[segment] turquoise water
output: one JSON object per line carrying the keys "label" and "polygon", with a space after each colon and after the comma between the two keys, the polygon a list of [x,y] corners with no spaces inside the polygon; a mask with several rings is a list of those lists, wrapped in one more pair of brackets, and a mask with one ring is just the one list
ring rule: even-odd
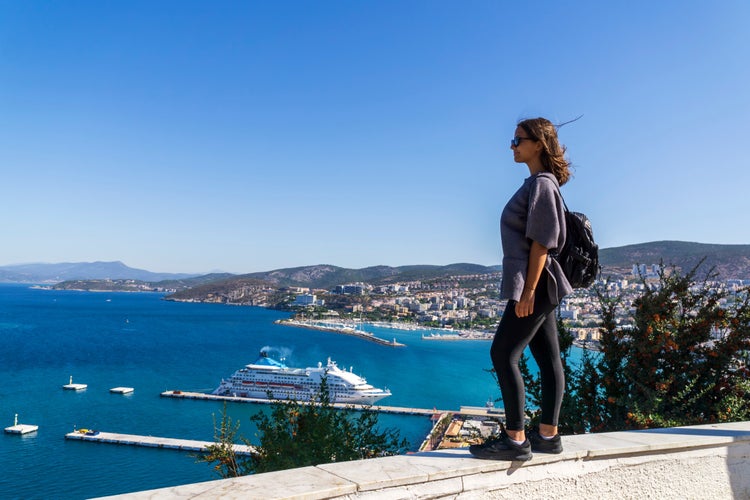
{"label": "turquoise water", "polygon": [[[489,341],[421,341],[421,332],[370,328],[378,336],[397,339],[408,347],[394,348],[343,335],[277,325],[272,322],[289,315],[261,308],[167,302],[157,293],[101,293],[39,290],[21,285],[0,285],[0,427],[11,426],[16,412],[20,423],[39,425],[39,432],[28,436],[0,435],[0,498],[87,498],[217,479],[209,465],[197,463],[191,453],[64,440],[64,435],[75,428],[212,441],[214,415],[220,416],[222,403],[164,398],[158,395],[165,390],[210,391],[225,377],[255,359],[260,349],[269,345],[285,356],[288,366],[313,366],[330,356],[343,367],[365,376],[372,385],[389,388],[393,395],[381,401],[386,405],[452,409],[467,405],[480,406],[499,393],[491,376],[482,370],[489,368]],[[381,415],[381,426],[397,427],[415,450],[431,427],[427,417]],[[240,433],[253,440],[255,431],[248,417],[266,407],[248,404],[229,404],[228,413],[241,423]],[[63,391],[71,375],[76,383],[89,384],[83,392]],[[135,393],[126,396],[110,394],[108,389],[118,386],[135,387]]]}

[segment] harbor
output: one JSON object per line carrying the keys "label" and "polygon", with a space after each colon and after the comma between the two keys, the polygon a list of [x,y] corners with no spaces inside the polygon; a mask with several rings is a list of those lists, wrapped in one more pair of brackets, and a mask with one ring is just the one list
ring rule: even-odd
{"label": "harbor", "polygon": [[[205,452],[207,447],[217,443],[212,442],[161,437],[114,433],[106,432],[94,431],[86,429],[81,429],[65,434],[65,439],[102,443],[168,449],[184,451]],[[243,455],[249,455],[255,453],[255,448],[247,445],[234,444],[233,447],[236,454]]]}
{"label": "harbor", "polygon": [[[433,427],[418,450],[425,451],[466,446],[497,431],[498,419],[504,418],[504,410],[492,407],[489,401],[485,407],[462,406],[459,411],[385,406],[373,406],[332,403],[335,408],[351,410],[362,410],[369,409],[377,412],[406,415],[428,416],[433,422]],[[65,435],[65,439],[101,443],[196,452],[206,452],[207,448],[217,443],[205,441],[107,432],[85,429],[76,430]],[[163,397],[265,404],[276,402],[271,400],[224,396],[175,390],[161,393]],[[257,452],[253,446],[233,444],[234,451],[239,455],[249,455]],[[297,402],[301,404],[312,404],[309,402]]]}
{"label": "harbor", "polygon": [[462,331],[455,333],[436,333],[422,334],[421,336],[422,340],[443,340],[447,341],[458,340],[492,340],[494,337],[494,333],[474,331],[468,332]]}
{"label": "harbor", "polygon": [[[447,410],[401,407],[374,405],[373,406],[347,403],[331,403],[331,406],[340,409],[355,410],[359,411],[366,410],[371,410],[380,413],[425,416],[432,417],[433,415],[447,413]],[[233,396],[225,396],[195,392],[189,392],[177,390],[171,390],[160,393],[161,397],[216,401],[223,401],[241,403],[268,404],[279,402],[278,400],[274,400]],[[302,401],[298,401],[299,404],[311,404],[308,402]],[[282,403],[286,401],[281,400]]]}
{"label": "harbor", "polygon": [[[298,362],[292,366],[315,367],[329,356],[340,360],[381,388],[385,386],[394,394],[374,404],[427,409],[416,416],[405,414],[381,414],[381,426],[398,428],[400,436],[410,442],[409,451],[416,451],[432,427],[430,415],[433,408],[456,410],[463,404],[483,405],[498,384],[480,369],[489,365],[486,346],[470,342],[421,342],[419,331],[381,330],[366,323],[363,328],[386,340],[395,337],[409,347],[394,348],[348,336],[297,328],[287,328],[272,324],[289,313],[252,307],[245,308],[164,302],[159,294],[114,294],[108,304],[102,294],[33,290],[19,286],[9,286],[1,304],[8,311],[43,311],[25,320],[43,330],[48,341],[30,344],[22,329],[7,330],[8,346],[26,349],[7,357],[2,428],[12,426],[17,412],[19,424],[38,424],[38,431],[25,434],[4,433],[0,438],[4,470],[11,475],[5,494],[17,498],[58,498],[63,490],[78,498],[91,498],[129,491],[216,479],[211,465],[195,463],[194,452],[66,439],[64,435],[82,427],[114,433],[213,441],[213,414],[220,415],[224,401],[217,397],[215,402],[160,397],[161,392],[173,389],[210,393],[218,387],[221,378],[253,361],[258,349],[266,345],[290,349],[278,353]],[[242,424],[241,433],[258,445],[247,415],[272,409],[270,405],[227,403],[227,414]],[[14,359],[39,359],[38,374],[19,385]],[[43,481],[30,481],[26,468],[41,469],[48,463],[58,464]],[[88,384],[86,391],[62,390],[72,374],[74,383]],[[68,336],[57,335],[61,324],[81,320]],[[76,356],[70,363],[51,363],[63,352]],[[109,392],[118,386],[135,388],[131,396]],[[101,348],[102,331],[114,343],[108,349]],[[455,367],[458,360],[463,368],[424,370],[428,367]],[[59,307],[60,302],[72,302],[72,312]],[[20,307],[28,302],[33,308]]]}

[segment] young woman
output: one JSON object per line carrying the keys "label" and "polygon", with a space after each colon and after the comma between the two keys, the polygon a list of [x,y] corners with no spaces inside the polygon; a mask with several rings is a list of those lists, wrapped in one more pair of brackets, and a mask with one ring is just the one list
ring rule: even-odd
{"label": "young woman", "polygon": [[[509,299],[490,349],[491,359],[499,381],[506,418],[506,424],[499,437],[469,448],[474,456],[487,459],[530,460],[533,452],[561,453],[562,447],[557,427],[564,388],[564,376],[559,347],[555,310],[561,299],[572,290],[559,265],[550,254],[563,246],[565,239],[564,204],[558,188],[570,179],[569,162],[564,158],[565,148],[558,143],[556,127],[547,119],[535,118],[519,122],[511,145],[515,162],[527,164],[530,175],[508,202],[501,215],[501,234],[503,255],[501,299]],[[539,367],[542,394],[540,427],[526,435],[524,428],[525,389],[518,364],[523,351],[528,345]]]}

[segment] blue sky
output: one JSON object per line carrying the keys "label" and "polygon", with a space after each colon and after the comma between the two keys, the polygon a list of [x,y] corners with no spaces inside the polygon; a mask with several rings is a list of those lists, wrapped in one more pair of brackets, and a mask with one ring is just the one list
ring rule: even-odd
{"label": "blue sky", "polygon": [[322,263],[348,267],[469,262],[490,265],[500,263],[499,213],[529,171],[513,162],[508,143],[519,119],[544,115],[557,124],[583,114],[583,119],[559,129],[576,175],[563,189],[569,208],[589,214],[602,248],[666,239],[729,244],[750,244],[748,139],[750,108],[750,1],[581,2],[430,1],[68,1],[0,0],[0,227],[0,264],[120,260],[133,267],[166,272],[251,272]]}

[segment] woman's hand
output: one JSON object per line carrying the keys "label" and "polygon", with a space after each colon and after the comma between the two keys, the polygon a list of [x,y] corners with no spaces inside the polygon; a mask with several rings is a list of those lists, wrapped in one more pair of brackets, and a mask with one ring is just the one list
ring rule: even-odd
{"label": "woman's hand", "polygon": [[535,241],[532,241],[529,257],[529,261],[524,289],[523,289],[520,300],[516,304],[515,308],[516,316],[520,318],[526,317],[532,314],[534,309],[535,289],[541,277],[547,259],[548,249]]}
{"label": "woman's hand", "polygon": [[520,300],[516,303],[515,308],[515,312],[517,317],[522,318],[531,315],[533,312],[535,296],[535,290],[527,288],[525,288],[522,293]]}

